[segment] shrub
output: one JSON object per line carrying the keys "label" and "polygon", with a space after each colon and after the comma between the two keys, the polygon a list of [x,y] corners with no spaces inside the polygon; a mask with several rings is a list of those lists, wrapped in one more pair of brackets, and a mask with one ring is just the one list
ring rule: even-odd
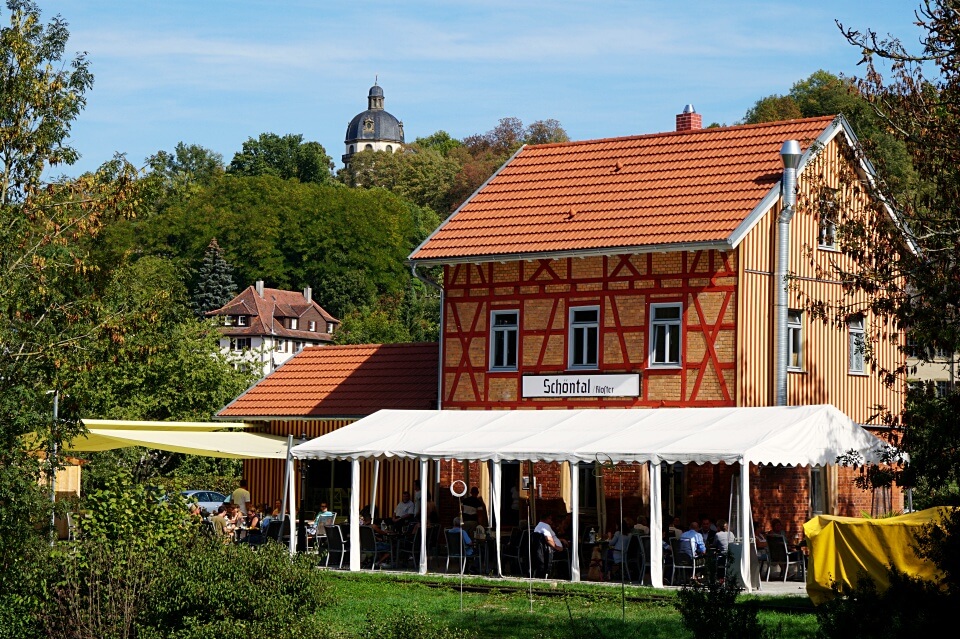
{"label": "shrub", "polygon": [[736,603],[740,589],[727,586],[716,578],[716,564],[712,562],[706,569],[707,579],[704,583],[692,583],[684,587],[678,592],[676,606],[682,617],[683,625],[697,636],[709,636],[714,639],[771,639],[782,635],[782,628],[769,629],[759,622],[759,603],[754,601]]}
{"label": "shrub", "polygon": [[456,628],[451,629],[431,621],[427,615],[418,611],[402,611],[395,614],[383,616],[379,618],[369,617],[367,622],[358,635],[360,639],[468,639],[476,634]]}
{"label": "shrub", "polygon": [[220,639],[247,639],[251,636],[268,636],[272,639],[303,637],[321,638],[327,635],[324,626],[315,612],[330,603],[330,590],[313,557],[300,555],[291,558],[281,544],[266,544],[255,551],[244,545],[224,545],[217,541],[198,537],[186,546],[171,550],[158,570],[155,583],[146,595],[142,613],[138,619],[138,636],[145,639],[164,638],[187,639],[213,637]]}

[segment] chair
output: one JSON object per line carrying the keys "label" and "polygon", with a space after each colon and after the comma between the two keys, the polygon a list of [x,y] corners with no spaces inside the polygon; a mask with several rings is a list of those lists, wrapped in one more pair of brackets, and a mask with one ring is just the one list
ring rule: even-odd
{"label": "chair", "polygon": [[349,550],[349,543],[344,539],[342,529],[337,525],[333,525],[326,528],[328,549],[325,566],[329,567],[331,557],[335,555],[339,555],[338,568],[342,569],[344,559]]}
{"label": "chair", "polygon": [[766,572],[765,581],[769,581],[770,573],[772,567],[775,563],[778,567],[782,576],[782,581],[786,581],[789,573],[790,567],[794,566],[797,575],[805,579],[805,567],[801,551],[789,551],[787,545],[785,536],[771,534],[766,536],[767,542],[768,560],[766,566]]}
{"label": "chair", "polygon": [[517,569],[517,573],[522,575],[527,557],[527,528],[515,527],[512,532],[501,553],[501,560],[512,560]]}
{"label": "chair", "polygon": [[67,541],[76,541],[76,522],[73,513],[67,511],[66,515],[67,527]]}
{"label": "chair", "polygon": [[445,530],[445,536],[447,547],[447,558],[444,573],[449,572],[450,559],[457,559],[460,564],[460,572],[464,573],[467,563],[475,560],[474,555],[468,554],[469,548],[465,546],[461,530]]}
{"label": "chair", "polygon": [[[631,582],[636,581],[642,583],[645,572],[646,562],[644,558],[644,553],[641,541],[639,535],[629,534],[627,548],[622,562],[626,577]],[[635,573],[637,578],[633,579]]]}
{"label": "chair", "polygon": [[269,540],[280,542],[284,532],[284,524],[285,522],[278,519],[270,519],[265,535],[268,541]]}
{"label": "chair", "polygon": [[644,577],[648,574],[648,572],[651,568],[651,539],[649,535],[638,535],[641,547],[642,557],[643,563],[639,581],[642,585]]}
{"label": "chair", "polygon": [[380,563],[379,559],[381,554],[389,552],[391,564],[394,561],[392,545],[387,549],[378,549],[376,536],[372,526],[360,526],[360,547],[361,561],[366,557],[371,557],[370,568],[375,571]]}
{"label": "chair", "polygon": [[682,572],[690,571],[689,581],[697,578],[697,569],[703,567],[705,563],[702,557],[694,557],[690,554],[685,552],[681,552],[680,545],[683,540],[671,537],[670,541],[673,559],[673,567],[671,573],[671,585],[676,585],[676,574],[679,569]]}
{"label": "chair", "polygon": [[532,576],[538,578],[546,578],[550,573],[551,567],[552,553],[550,548],[543,533],[533,532],[530,536],[530,557],[532,564]]}
{"label": "chair", "polygon": [[397,563],[404,564],[404,558],[408,556],[410,561],[418,568],[419,564],[422,535],[421,528],[417,526],[413,537],[405,537],[400,540],[397,553]]}

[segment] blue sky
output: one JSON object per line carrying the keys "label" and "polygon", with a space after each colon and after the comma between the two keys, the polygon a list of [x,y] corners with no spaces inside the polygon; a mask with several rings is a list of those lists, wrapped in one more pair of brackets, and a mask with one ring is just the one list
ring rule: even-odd
{"label": "blue sky", "polygon": [[762,96],[787,93],[793,83],[822,68],[837,74],[857,75],[860,52],[845,42],[834,22],[895,34],[911,45],[918,39],[911,0],[809,0],[804,3],[732,1],[635,1],[411,0],[404,1],[332,0],[273,1],[165,0],[157,2],[89,0],[39,0],[45,21],[59,12],[70,26],[69,52],[86,51],[96,79],[85,110],[73,126],[71,140],[83,157],[67,174],[93,169],[119,151],[138,166],[157,150],[171,150],[180,141],[206,146],[230,160],[246,139],[264,132],[297,133],[322,144],[340,167],[346,124],[366,107],[366,93],[378,75],[387,110],[403,121],[408,142],[442,129],[457,138],[490,130],[503,117],[518,117],[526,123],[555,117],[575,140],[669,131],[684,104],[692,103],[706,122],[735,123]]}

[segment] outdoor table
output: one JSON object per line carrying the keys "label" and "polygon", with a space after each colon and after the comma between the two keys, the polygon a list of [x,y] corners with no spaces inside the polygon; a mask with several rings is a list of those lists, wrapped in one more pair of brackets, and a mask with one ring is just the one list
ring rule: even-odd
{"label": "outdoor table", "polygon": [[586,541],[580,543],[580,565],[587,567],[585,580],[599,581],[603,581],[605,577],[605,559],[607,547],[609,546],[609,541],[604,539],[599,539],[593,542]]}

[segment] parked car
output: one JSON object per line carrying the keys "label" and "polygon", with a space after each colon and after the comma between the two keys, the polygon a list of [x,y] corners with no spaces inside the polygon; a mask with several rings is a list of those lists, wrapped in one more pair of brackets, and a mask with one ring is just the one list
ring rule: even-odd
{"label": "parked car", "polygon": [[228,496],[215,491],[205,490],[188,490],[181,493],[188,502],[196,501],[200,507],[210,513],[215,513],[219,507],[228,499]]}

